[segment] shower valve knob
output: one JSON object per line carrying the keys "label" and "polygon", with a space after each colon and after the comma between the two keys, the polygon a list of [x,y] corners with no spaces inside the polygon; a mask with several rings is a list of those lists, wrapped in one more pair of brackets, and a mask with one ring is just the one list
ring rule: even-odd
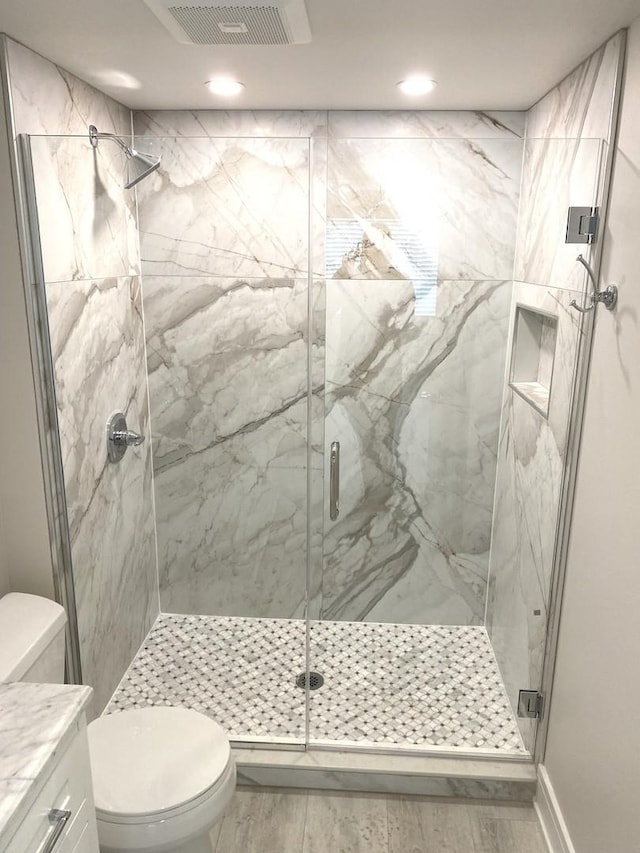
{"label": "shower valve knob", "polygon": [[107,445],[109,462],[117,462],[121,460],[129,446],[137,446],[143,443],[145,439],[144,435],[128,429],[125,416],[121,413],[115,413],[109,420],[107,424]]}
{"label": "shower valve knob", "polygon": [[114,431],[111,439],[116,445],[137,446],[144,442],[145,436],[128,429],[126,430],[116,430]]}

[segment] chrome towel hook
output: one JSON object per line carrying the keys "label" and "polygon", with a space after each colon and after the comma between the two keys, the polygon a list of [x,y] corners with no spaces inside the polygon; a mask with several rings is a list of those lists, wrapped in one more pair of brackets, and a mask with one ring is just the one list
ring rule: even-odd
{"label": "chrome towel hook", "polygon": [[576,259],[585,269],[591,281],[593,288],[593,292],[590,298],[591,304],[588,308],[583,308],[577,304],[576,300],[571,300],[570,305],[582,314],[594,310],[597,303],[603,303],[608,310],[613,310],[616,306],[618,295],[618,288],[614,285],[610,285],[603,291],[599,291],[594,274],[589,264],[585,259],[581,253]]}

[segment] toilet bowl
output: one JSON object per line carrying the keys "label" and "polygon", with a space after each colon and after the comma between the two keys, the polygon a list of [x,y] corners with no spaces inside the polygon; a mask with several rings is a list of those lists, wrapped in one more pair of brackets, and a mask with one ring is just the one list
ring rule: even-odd
{"label": "toilet bowl", "polygon": [[89,724],[88,733],[98,830],[101,853],[160,853],[165,850],[180,853],[210,853],[208,833],[221,817],[234,792],[236,773],[228,739],[223,729],[203,714],[189,709],[172,707],[151,707],[118,712],[98,718]]}
{"label": "toilet bowl", "polygon": [[[172,707],[154,707],[122,711],[96,719],[87,726],[100,849],[102,853],[211,853],[207,834],[220,818],[234,793],[236,773],[228,739],[223,729],[205,715],[189,709]],[[31,595],[12,593],[0,599],[0,681],[38,681],[55,683],[63,681],[65,613],[58,603]]]}

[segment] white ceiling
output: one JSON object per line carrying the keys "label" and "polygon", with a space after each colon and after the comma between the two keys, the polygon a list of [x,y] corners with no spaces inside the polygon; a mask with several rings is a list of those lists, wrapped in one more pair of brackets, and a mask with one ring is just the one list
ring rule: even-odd
{"label": "white ceiling", "polygon": [[[209,47],[180,44],[173,39],[142,0],[0,0],[0,29],[133,108],[480,109],[526,109],[618,29],[629,24],[640,12],[640,0],[306,0],[312,33],[311,44],[280,47]],[[436,79],[439,85],[430,95],[410,100],[396,89],[395,82],[418,70]],[[241,96],[231,100],[212,96],[203,83],[217,73],[232,74],[247,86]]]}

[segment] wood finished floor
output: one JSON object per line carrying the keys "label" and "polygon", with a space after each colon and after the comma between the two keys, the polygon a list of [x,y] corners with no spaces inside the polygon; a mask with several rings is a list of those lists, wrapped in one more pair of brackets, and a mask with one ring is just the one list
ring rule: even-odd
{"label": "wood finished floor", "polygon": [[405,796],[274,789],[239,788],[226,815],[211,834],[212,852],[217,853],[548,853],[532,806],[472,804]]}

